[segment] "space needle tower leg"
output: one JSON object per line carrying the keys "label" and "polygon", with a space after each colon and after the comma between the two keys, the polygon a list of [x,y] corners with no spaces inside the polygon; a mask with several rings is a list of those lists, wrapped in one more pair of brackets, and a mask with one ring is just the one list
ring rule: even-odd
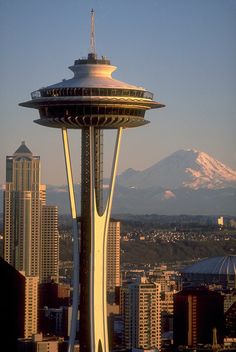
{"label": "space needle tower leg", "polygon": [[91,352],[109,352],[107,324],[107,286],[106,282],[107,258],[107,241],[108,229],[111,211],[118,161],[121,138],[123,129],[121,126],[117,131],[117,135],[113,159],[108,197],[105,209],[101,216],[98,212],[96,198],[95,171],[95,151],[96,153],[94,142],[94,127],[89,127],[90,143],[90,197],[91,244],[90,271],[90,320]]}
{"label": "space needle tower leg", "polygon": [[77,318],[78,314],[79,292],[79,254],[78,231],[78,226],[76,208],[75,197],[74,192],[73,179],[70,154],[69,146],[67,129],[63,127],[62,130],[62,135],[64,151],[66,169],[68,185],[70,205],[72,221],[72,228],[73,250],[73,288],[72,309],[72,313],[70,333],[68,349],[68,352],[74,352],[74,345],[76,336]]}

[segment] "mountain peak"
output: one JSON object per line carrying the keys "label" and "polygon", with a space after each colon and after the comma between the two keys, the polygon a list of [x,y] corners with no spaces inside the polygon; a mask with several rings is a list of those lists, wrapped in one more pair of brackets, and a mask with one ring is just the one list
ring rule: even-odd
{"label": "mountain peak", "polygon": [[173,155],[178,154],[182,155],[180,154],[186,154],[190,153],[195,154],[200,152],[196,149],[181,149],[177,151],[172,154]]}
{"label": "mountain peak", "polygon": [[175,189],[183,187],[194,189],[206,188],[211,189],[219,189],[232,186],[236,186],[236,172],[219,161],[215,159],[206,153],[193,149],[182,150],[177,151],[150,167],[142,171],[137,171],[130,169],[125,172],[118,177],[118,183],[124,186],[140,188],[161,187],[167,189]]}

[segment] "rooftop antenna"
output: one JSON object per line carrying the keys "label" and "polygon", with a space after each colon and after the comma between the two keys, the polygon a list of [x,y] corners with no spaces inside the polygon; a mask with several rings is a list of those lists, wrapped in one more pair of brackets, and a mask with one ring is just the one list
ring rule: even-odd
{"label": "rooftop antenna", "polygon": [[95,13],[93,9],[91,11],[91,24],[90,39],[90,53],[94,54],[95,56],[95,40],[94,25],[94,15]]}

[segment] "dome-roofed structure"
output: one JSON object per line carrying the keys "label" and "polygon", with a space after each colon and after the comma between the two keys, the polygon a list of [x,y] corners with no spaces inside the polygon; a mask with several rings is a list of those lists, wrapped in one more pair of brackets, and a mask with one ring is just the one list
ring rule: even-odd
{"label": "dome-roofed structure", "polygon": [[236,255],[231,255],[227,256],[220,256],[204,259],[197,262],[185,268],[181,272],[183,282],[183,286],[195,286],[215,284],[220,285],[226,288],[236,288]]}

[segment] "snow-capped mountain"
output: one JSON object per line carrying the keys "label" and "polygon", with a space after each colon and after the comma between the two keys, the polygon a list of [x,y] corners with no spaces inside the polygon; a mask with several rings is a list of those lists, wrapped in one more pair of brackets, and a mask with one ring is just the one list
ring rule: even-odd
{"label": "snow-capped mountain", "polygon": [[179,150],[152,166],[142,171],[137,171],[132,169],[128,169],[117,178],[117,183],[126,187],[133,187],[139,189],[154,188],[161,187],[167,190],[173,190],[184,187],[196,190],[203,188],[208,189],[220,189],[230,187],[236,187],[236,172],[219,161],[210,156],[206,153],[193,150]]}
{"label": "snow-capped mountain", "polygon": [[[143,171],[136,171],[130,168],[116,178],[117,180],[112,210],[113,214],[123,213],[138,214],[160,214],[171,215],[176,214],[213,215],[217,214],[224,215],[235,215],[236,203],[236,172],[205,153],[194,150],[180,150]],[[67,185],[62,186],[47,186],[47,204],[59,205],[59,213],[64,214],[69,213],[69,199]],[[80,212],[80,185],[75,185],[76,198],[78,201],[78,212]],[[0,212],[2,212],[2,204],[3,190],[0,189]],[[104,187],[104,199],[106,198],[107,192],[107,187]],[[107,180],[104,180],[104,184],[107,184]]]}

